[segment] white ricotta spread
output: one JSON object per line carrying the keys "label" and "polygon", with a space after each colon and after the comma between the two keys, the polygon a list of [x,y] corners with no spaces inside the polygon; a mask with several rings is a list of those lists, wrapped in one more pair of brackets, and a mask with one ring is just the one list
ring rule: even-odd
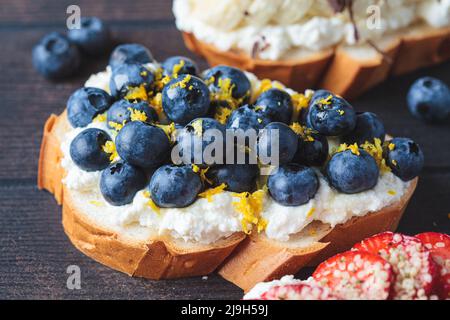
{"label": "white ricotta spread", "polygon": [[[326,0],[223,0],[219,1],[203,0],[175,0],[173,6],[177,27],[181,30],[192,33],[200,40],[212,44],[224,52],[235,48],[252,55],[257,47],[258,57],[262,59],[275,60],[293,57],[298,50],[310,50],[317,51],[329,48],[340,43],[344,43],[352,45],[357,43],[353,25],[347,10],[341,13],[335,14]],[[412,25],[417,22],[423,22],[434,27],[442,27],[450,25],[450,0],[355,0],[353,6],[354,20],[359,32],[360,41],[381,39],[384,35]],[[373,5],[379,7],[380,16],[379,23],[375,24],[367,16],[373,17]]]}
{"label": "white ricotta spread", "polygon": [[[233,203],[240,200],[230,192],[223,192],[213,196],[212,201],[199,197],[190,207],[169,209],[161,208],[157,213],[148,204],[148,200],[141,191],[137,193],[132,204],[116,207],[109,204],[102,197],[99,186],[100,172],[87,172],[80,169],[75,165],[70,156],[70,143],[78,133],[87,128],[99,128],[109,133],[112,138],[115,132],[108,128],[105,122],[94,121],[85,128],[75,128],[69,131],[63,139],[61,147],[64,155],[61,163],[67,174],[63,182],[77,199],[77,203],[83,203],[83,210],[94,217],[99,210],[109,219],[109,223],[124,227],[134,225],[138,225],[156,230],[161,235],[169,235],[177,239],[206,243],[211,243],[237,232],[242,231],[242,215],[235,208]],[[314,199],[303,205],[295,207],[286,207],[277,203],[268,195],[264,195],[262,216],[267,220],[266,234],[269,238],[281,241],[287,241],[293,235],[301,231],[314,219],[334,226],[347,221],[355,216],[362,216],[370,212],[379,210],[399,200],[409,185],[390,173],[386,173],[381,175],[375,188],[358,194],[349,195],[340,193],[331,188],[319,172],[320,186]],[[110,69],[92,75],[85,85],[104,89],[109,85]],[[261,83],[253,74],[247,73],[251,83],[253,92],[257,90]],[[294,90],[286,89],[290,94],[294,94]]]}

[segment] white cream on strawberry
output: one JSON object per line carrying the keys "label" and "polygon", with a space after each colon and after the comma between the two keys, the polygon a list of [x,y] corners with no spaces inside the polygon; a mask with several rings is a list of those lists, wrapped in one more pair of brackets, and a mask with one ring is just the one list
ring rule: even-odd
{"label": "white cream on strawberry", "polygon": [[[128,227],[137,226],[154,230],[161,235],[169,235],[173,238],[204,243],[212,243],[236,232],[243,231],[243,216],[236,206],[240,199],[236,194],[227,191],[214,195],[209,201],[205,198],[200,198],[187,208],[161,209],[156,211],[149,205],[143,191],[138,192],[131,204],[117,207],[107,203],[102,196],[99,188],[100,172],[84,172],[74,164],[70,156],[69,147],[74,137],[85,128],[76,128],[69,131],[63,139],[61,147],[64,155],[61,163],[67,174],[63,181],[65,185],[73,194],[77,204],[92,216],[101,215],[102,219],[112,226]],[[320,174],[320,186],[315,198],[303,205],[295,207],[284,207],[277,203],[265,192],[262,197],[263,207],[261,215],[267,222],[265,233],[269,238],[281,241],[288,241],[291,236],[301,231],[314,219],[333,226],[343,223],[356,216],[361,216],[381,209],[398,201],[404,194],[409,184],[402,181],[391,173],[384,173],[380,175],[378,183],[374,189],[352,195],[342,194],[332,189]],[[109,67],[107,70],[93,75],[88,79],[85,85],[104,89],[108,89],[111,72]],[[251,83],[253,93],[257,92],[264,83],[251,73],[246,73]],[[93,121],[88,127],[100,128],[108,132],[113,138],[116,133],[107,127],[105,122]],[[294,95],[295,91],[285,88],[289,94]],[[148,68],[157,68],[157,64],[151,64]],[[280,86],[280,84],[273,81],[273,85]]]}
{"label": "white cream on strawberry", "polygon": [[[335,14],[329,4],[327,0],[312,1],[308,0],[228,0],[215,2],[203,0],[175,0],[173,6],[177,26],[180,30],[192,33],[200,40],[212,44],[223,51],[237,49],[251,55],[255,50],[255,46],[265,49],[257,51],[260,59],[277,60],[295,56],[298,50],[310,50],[315,51],[329,48],[340,43],[344,43],[352,45],[358,42],[356,38],[350,15],[347,11]],[[424,23],[434,27],[444,27],[450,25],[450,0],[386,0],[355,0],[353,4],[353,13],[360,37],[359,42],[370,39],[375,41],[397,30],[408,27],[416,23]],[[379,23],[371,24],[371,19],[366,18],[373,13],[379,8],[381,13]]]}

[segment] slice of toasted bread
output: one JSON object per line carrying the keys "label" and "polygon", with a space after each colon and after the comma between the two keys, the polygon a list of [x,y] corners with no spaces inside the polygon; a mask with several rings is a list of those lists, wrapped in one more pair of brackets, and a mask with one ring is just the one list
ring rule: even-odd
{"label": "slice of toasted bread", "polygon": [[206,245],[181,241],[165,237],[160,237],[147,228],[136,226],[122,227],[105,224],[101,216],[88,215],[82,208],[82,203],[65,188],[62,182],[65,173],[60,164],[62,153],[60,146],[61,139],[70,127],[67,120],[66,111],[59,116],[53,115],[47,120],[44,131],[39,162],[38,187],[49,191],[53,193],[58,203],[63,205],[62,219],[64,230],[74,246],[91,258],[105,265],[133,276],[145,277],[151,279],[174,278],[205,275],[213,272],[245,237],[244,233],[237,233],[215,243]]}
{"label": "slice of toasted bread", "polygon": [[239,286],[246,292],[258,283],[277,279],[284,275],[297,273],[302,267],[309,265],[316,265],[333,255],[351,248],[353,244],[371,235],[388,230],[393,231],[397,228],[398,224],[415,189],[418,181],[417,177],[410,185],[401,200],[379,211],[373,212],[362,217],[356,217],[345,223],[332,228],[328,225],[316,221],[294,236],[287,242],[280,242],[269,240],[262,235],[254,235],[242,242],[228,258],[218,271],[221,276]]}
{"label": "slice of toasted bread", "polygon": [[63,207],[63,227],[70,240],[81,251],[93,259],[110,267],[130,275],[156,279],[205,275],[214,271],[222,264],[219,273],[226,279],[247,290],[259,282],[266,281],[297,272],[303,266],[319,262],[335,253],[346,249],[356,242],[372,234],[388,230],[395,230],[406,206],[416,186],[417,178],[399,202],[383,209],[332,228],[328,225],[317,222],[313,222],[306,228],[286,242],[273,241],[261,235],[252,235],[248,237],[240,232],[212,244],[204,245],[197,243],[190,243],[166,237],[161,237],[148,228],[138,226],[124,227],[106,222],[100,209],[98,215],[83,211],[83,202],[61,183],[65,173],[60,163],[62,158],[61,139],[70,128],[65,111],[61,116],[51,115],[45,125],[39,162],[38,187],[52,192],[57,200]]}
{"label": "slice of toasted bread", "polygon": [[302,91],[308,88],[324,88],[349,99],[354,98],[386,79],[390,74],[397,75],[442,62],[450,58],[450,27],[434,28],[420,24],[386,37],[375,43],[375,47],[368,45],[349,46],[341,45],[334,48],[318,52],[303,52],[299,58],[274,61],[255,59],[242,52],[228,51],[222,51],[209,44],[199,40],[192,34],[183,32],[183,36],[186,46],[191,50],[204,57],[210,65],[226,64],[251,71],[261,78],[267,78],[279,81],[296,90]]}

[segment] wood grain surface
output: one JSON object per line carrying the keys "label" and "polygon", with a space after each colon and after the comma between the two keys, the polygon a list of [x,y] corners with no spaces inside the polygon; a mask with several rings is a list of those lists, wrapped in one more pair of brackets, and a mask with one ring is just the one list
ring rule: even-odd
{"label": "wood grain surface", "polygon": [[[0,139],[0,299],[219,299],[239,299],[243,296],[240,289],[212,274],[207,279],[195,278],[166,281],[153,281],[142,279],[135,279],[109,269],[85,257],[72,246],[63,232],[60,219],[61,211],[51,195],[36,188],[37,164],[42,127],[49,114],[61,112],[69,95],[84,83],[89,74],[104,69],[107,63],[108,53],[103,57],[85,62],[78,75],[66,81],[55,83],[43,79],[33,69],[31,63],[31,48],[45,34],[54,30],[64,32],[67,6],[71,4],[79,4],[83,16],[95,15],[105,19],[111,26],[116,43],[127,42],[139,42],[149,47],[157,59],[161,60],[170,55],[184,55],[194,58],[202,68],[206,67],[205,62],[189,53],[183,44],[180,34],[176,29],[171,11],[171,1],[161,0],[115,1],[109,0],[85,1],[0,0]],[[400,226],[400,231],[410,234],[432,230],[450,233],[450,125],[430,126],[417,121],[408,113],[405,102],[405,95],[410,84],[419,76],[430,75],[440,78],[450,84],[450,63],[387,81],[353,103],[357,110],[375,111],[382,117],[389,132],[395,136],[409,136],[421,144],[426,157],[426,167],[421,177],[418,188]],[[81,290],[70,290],[66,288],[67,275],[66,270],[69,265],[78,265],[81,270]],[[299,276],[306,277],[311,270],[303,270]]]}

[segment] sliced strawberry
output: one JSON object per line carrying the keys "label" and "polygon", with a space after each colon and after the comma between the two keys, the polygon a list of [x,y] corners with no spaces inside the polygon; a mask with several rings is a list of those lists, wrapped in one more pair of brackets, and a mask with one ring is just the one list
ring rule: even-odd
{"label": "sliced strawberry", "polygon": [[438,294],[441,299],[450,299],[450,236],[446,234],[437,233],[433,232],[427,232],[416,235],[417,238],[421,240],[425,247],[431,252],[431,256],[434,261],[440,266],[440,278],[436,285],[436,289]]}
{"label": "sliced strawberry", "polygon": [[389,232],[385,232],[366,239],[360,243],[355,245],[352,250],[369,252],[373,254],[377,254],[391,264],[395,275],[395,281],[391,298],[394,299],[428,299],[432,293],[434,285],[438,277],[436,265],[432,259],[430,253],[418,238],[407,236],[401,234]]}
{"label": "sliced strawberry", "polygon": [[428,250],[430,250],[433,260],[443,268],[450,272],[450,236],[446,234],[437,233],[433,232],[428,232],[426,233],[422,233],[415,236],[421,241]]}
{"label": "sliced strawberry", "polygon": [[329,288],[338,296],[343,299],[358,299],[383,300],[388,299],[392,284],[394,281],[391,266],[383,259],[373,254],[366,252],[348,251],[337,255],[327,260],[319,265],[313,274],[313,277],[319,285],[325,286]]}
{"label": "sliced strawberry", "polygon": [[298,283],[300,284],[295,284],[275,286],[271,288],[261,296],[261,300],[337,300],[337,298],[331,293],[330,289],[319,286],[313,283]]}
{"label": "sliced strawberry", "polygon": [[450,299],[450,273],[446,273],[446,274],[440,276],[440,278],[439,282],[436,287],[436,292],[440,299],[446,300]]}

